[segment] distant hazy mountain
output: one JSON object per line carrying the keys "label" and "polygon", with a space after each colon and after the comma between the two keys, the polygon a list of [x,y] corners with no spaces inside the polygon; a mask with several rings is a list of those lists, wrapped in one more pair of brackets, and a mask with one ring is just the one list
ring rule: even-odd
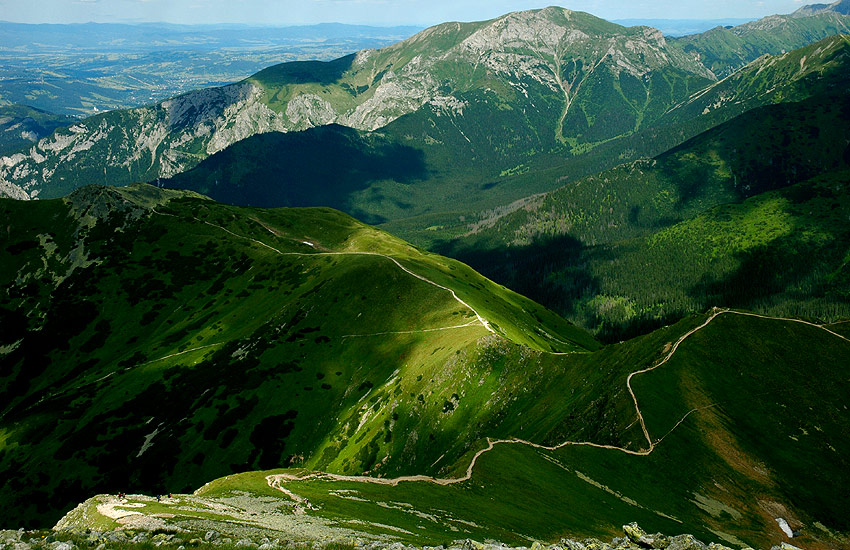
{"label": "distant hazy mountain", "polygon": [[33,25],[0,22],[0,103],[21,103],[58,113],[88,116],[102,111],[148,105],[188,91],[236,82],[272,64],[307,59],[331,60],[362,49],[383,47],[408,37],[422,29],[414,27],[374,27],[334,24],[293,27],[207,26],[182,26],[158,24],[109,24]]}
{"label": "distant hazy mountain", "polygon": [[830,4],[814,4],[805,6],[795,11],[791,16],[801,17],[805,17],[818,14],[829,13],[836,13],[846,15],[850,15],[850,1],[846,0],[839,0]]}
{"label": "distant hazy mountain", "polygon": [[677,37],[701,33],[716,27],[728,27],[741,25],[753,20],[752,18],[704,19],[638,19],[616,19],[611,21],[626,26],[648,26],[656,28],[662,32],[665,36]]}
{"label": "distant hazy mountain", "polygon": [[825,5],[821,8],[809,6],[789,15],[773,15],[732,28],[719,27],[700,34],[678,38],[673,41],[687,52],[698,57],[702,63],[719,77],[725,77],[739,68],[765,54],[776,54],[794,50],[832,35],[846,33],[850,30],[850,17],[847,13],[847,0],[843,0],[834,4]]}
{"label": "distant hazy mountain", "polygon": [[116,185],[171,176],[196,166],[203,159],[248,136],[271,131],[294,131],[335,123],[370,132],[395,121],[409,145],[446,144],[445,155],[461,155],[479,174],[479,186],[495,175],[521,172],[547,154],[581,155],[616,138],[638,132],[672,116],[664,113],[688,100],[734,68],[765,53],[775,53],[838,32],[848,17],[832,11],[802,17],[776,16],[730,29],[720,28],[701,35],[668,40],[652,27],[623,27],[580,12],[551,8],[510,14],[487,22],[442,24],[381,50],[367,50],[329,62],[296,62],[273,66],[238,84],[189,93],[150,107],[108,113],[87,119],[38,143],[31,151],[0,160],[0,191],[15,197],[60,196],[87,182]]}

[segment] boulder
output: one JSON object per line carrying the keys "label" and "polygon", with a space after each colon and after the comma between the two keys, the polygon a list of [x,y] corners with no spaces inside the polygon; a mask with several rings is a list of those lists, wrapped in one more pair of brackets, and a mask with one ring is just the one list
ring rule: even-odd
{"label": "boulder", "polygon": [[113,531],[106,534],[105,537],[108,542],[112,542],[121,543],[127,541],[127,534],[122,531]]}
{"label": "boulder", "polygon": [[[648,548],[655,548],[655,539],[647,534],[637,523],[634,522],[623,526],[623,530],[630,541],[643,547]],[[620,546],[618,545],[615,538],[614,546]]]}
{"label": "boulder", "polygon": [[659,533],[657,533],[649,537],[652,541],[652,548],[656,550],[663,550],[669,547],[671,540],[671,538]]}
{"label": "boulder", "polygon": [[220,537],[219,533],[213,530],[211,530],[206,532],[204,539],[207,542],[211,542],[216,540]]}
{"label": "boulder", "polygon": [[257,548],[257,545],[249,539],[240,539],[240,540],[236,542],[235,547],[238,548]]}
{"label": "boulder", "polygon": [[586,539],[583,544],[587,550],[610,550],[610,545],[596,539]]}
{"label": "boulder", "polygon": [[667,545],[667,550],[705,550],[706,546],[702,542],[698,541],[695,537],[689,534],[679,535],[671,538],[668,547]]}
{"label": "boulder", "polygon": [[785,542],[780,543],[780,549],[783,550],[802,550],[802,549],[798,547]]}

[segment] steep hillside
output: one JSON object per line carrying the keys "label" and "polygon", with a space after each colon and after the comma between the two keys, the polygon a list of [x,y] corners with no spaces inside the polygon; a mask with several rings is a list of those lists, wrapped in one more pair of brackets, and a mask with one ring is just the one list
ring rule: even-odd
{"label": "steep hillside", "polygon": [[[438,247],[441,252],[460,258],[497,281],[552,307],[576,322],[616,340],[712,305],[753,308],[780,314],[802,314],[827,319],[846,314],[846,300],[840,292],[848,227],[841,217],[847,208],[841,192],[850,162],[850,150],[846,138],[850,129],[850,106],[846,94],[818,96],[802,102],[768,106],[750,111],[652,160],[633,162],[566,186],[554,192],[516,202],[509,207],[486,212],[466,236]],[[804,241],[802,228],[816,228],[826,238],[824,249]],[[740,268],[742,275],[719,290],[716,284]],[[812,259],[783,267],[790,257],[812,253]],[[812,178],[819,178],[778,193],[759,195]],[[705,211],[725,203],[738,203],[753,196],[747,203]],[[785,275],[774,281],[773,268]],[[731,223],[717,223],[731,215]]]}
{"label": "steep hillside", "polygon": [[671,44],[681,48],[685,53],[695,56],[719,78],[725,77],[749,63],[766,54],[775,55],[797,49],[833,35],[850,32],[850,17],[846,0],[840,0],[830,5],[820,4],[803,7],[789,15],[775,15],[733,27],[717,27],[706,32],[694,35],[671,39]]}
{"label": "steep hillside", "polygon": [[731,113],[739,114],[757,106],[797,100],[823,93],[845,93],[850,85],[850,76],[847,69],[850,64],[850,36],[838,35],[823,40],[805,47],[779,55],[759,58],[743,69],[695,94],[685,102],[677,106],[664,116],[667,120],[676,121],[701,117],[711,120],[719,111],[725,119]]}
{"label": "steep hillside", "polygon": [[[629,436],[612,435],[614,422],[563,423],[564,415],[550,416],[548,411],[570,409],[574,417],[594,416],[593,397],[584,393],[550,407],[538,400],[544,389],[569,387],[592,374],[562,367],[542,351],[577,352],[599,347],[590,336],[538,305],[488,281],[460,263],[423,252],[333,210],[255,210],[220,205],[196,195],[139,185],[120,189],[87,186],[64,200],[0,202],[7,229],[0,244],[0,273],[3,288],[0,319],[0,470],[7,481],[0,490],[6,525],[46,524],[94,491],[183,489],[235,471],[303,464],[342,473],[374,472],[384,475],[439,471],[475,446],[483,434],[515,430],[517,410],[536,421],[517,432],[540,436],[557,429],[627,444]],[[601,385],[610,374],[594,371],[591,376]]]}
{"label": "steep hillside", "polygon": [[[633,423],[644,425],[650,444],[641,451],[597,446],[567,437],[547,446],[511,439],[492,439],[453,476],[399,480],[361,476],[337,476],[299,469],[246,473],[212,481],[191,495],[178,495],[159,504],[144,496],[132,496],[123,502],[105,495],[92,498],[62,520],[59,526],[105,530],[121,525],[166,526],[171,523],[231,533],[245,527],[270,529],[273,536],[321,538],[376,537],[422,546],[465,538],[529,545],[531,540],[615,536],[629,522],[636,521],[649,532],[689,532],[704,540],[730,547],[768,548],[787,542],[806,549],[846,548],[850,525],[843,511],[850,503],[844,487],[848,481],[848,416],[840,414],[848,388],[846,359],[850,341],[827,328],[789,319],[760,318],[749,313],[714,310],[648,336],[584,356],[561,357],[562,362],[614,361],[633,376],[612,381],[612,388],[629,384],[635,397],[631,412]],[[637,541],[639,533],[626,529],[633,547],[666,547],[667,537]],[[679,539],[672,548],[702,548],[697,542]],[[796,534],[789,540],[777,520],[785,521]],[[648,364],[639,358],[650,349],[657,358]],[[564,548],[584,547],[562,542]]]}
{"label": "steep hillside", "polygon": [[757,108],[701,134],[654,158],[625,164],[560,188],[553,192],[524,199],[507,208],[485,213],[472,227],[468,237],[479,237],[492,244],[527,245],[536,239],[568,234],[588,245],[602,244],[648,234],[660,228],[694,216],[720,204],[740,201],[766,191],[782,188],[830,171],[850,168],[850,144],[846,140],[850,127],[850,96],[843,94],[821,95],[799,102],[791,102]]}
{"label": "steep hillside", "polygon": [[[302,132],[259,136],[230,147],[200,163],[196,168],[162,181],[163,186],[196,190],[223,202],[267,207],[324,205],[339,208],[369,223],[382,223],[387,230],[428,248],[466,232],[467,220],[511,210],[505,205],[534,193],[549,191],[627,160],[658,155],[689,138],[763,105],[790,104],[769,117],[774,122],[762,131],[768,141],[776,139],[782,113],[795,118],[796,102],[818,96],[809,102],[843,103],[850,84],[850,47],[844,37],[834,37],[798,51],[760,61],[666,112],[656,125],[602,144],[580,156],[559,158],[543,153],[516,155],[536,145],[515,128],[528,128],[527,120],[504,114],[494,118],[487,104],[472,104],[449,124],[426,109],[402,117],[376,132],[366,133],[334,126]],[[834,158],[845,127],[822,121],[808,125],[830,125],[834,128],[813,139],[818,147],[782,145],[788,153],[777,166],[766,167],[759,157],[750,160],[758,169],[736,174],[740,178],[758,172],[763,180],[788,170],[782,184],[802,180],[824,155]],[[790,133],[783,141],[805,142],[809,135]],[[601,235],[592,235],[582,234],[584,242],[600,242]],[[697,187],[696,174],[688,174],[686,186]],[[725,129],[729,136],[743,123]],[[755,153],[751,141],[740,145]],[[595,225],[592,233],[610,230]],[[516,165],[501,169],[507,159]],[[759,114],[743,120],[757,122]],[[515,141],[504,141],[504,135],[512,135]],[[527,199],[518,204],[530,209]],[[669,211],[663,216],[681,216]],[[733,200],[728,192],[722,199]]]}
{"label": "steep hillside", "polygon": [[58,197],[85,183],[120,184],[174,175],[196,165],[200,160],[246,137],[262,132],[301,130],[334,122],[363,130],[375,130],[406,114],[423,111],[439,118],[442,125],[452,125],[471,111],[484,110],[490,122],[503,120],[517,135],[500,135],[494,138],[506,147],[515,146],[503,168],[515,167],[514,157],[553,150],[574,150],[582,144],[601,142],[650,123],[672,106],[711,82],[712,74],[688,55],[669,47],[660,32],[645,27],[625,28],[577,11],[551,8],[515,13],[487,22],[439,25],[386,49],[365,51],[330,62],[297,62],[274,66],[232,86],[190,93],[147,108],[112,112],[90,118],[38,143],[29,153],[3,158],[0,179],[34,196]]}

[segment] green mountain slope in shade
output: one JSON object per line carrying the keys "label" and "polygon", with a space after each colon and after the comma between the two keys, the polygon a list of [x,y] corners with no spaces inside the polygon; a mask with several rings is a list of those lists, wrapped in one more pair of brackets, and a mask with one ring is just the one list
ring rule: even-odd
{"label": "green mountain slope in shade", "polygon": [[[550,416],[550,411],[570,409],[574,418],[597,414],[587,393],[549,407],[537,397],[547,388],[572,387],[590,374],[541,360],[544,351],[580,352],[599,348],[591,337],[544,308],[489,281],[458,262],[427,253],[331,209],[261,210],[223,206],[197,195],[140,185],[126,188],[87,187],[62,200],[0,202],[8,228],[0,242],[2,297],[0,314],[0,470],[5,480],[0,495],[8,525],[47,523],[95,491],[183,489],[232,472],[300,464],[346,473],[374,472],[386,475],[442,470],[480,441],[483,431],[506,434],[516,428],[515,411],[523,410],[530,423],[521,433],[540,435],[560,431],[627,442],[606,422],[562,423],[567,414]],[[592,373],[600,381],[611,373]]]}
{"label": "green mountain slope in shade", "polygon": [[[850,163],[850,151],[846,142],[850,113],[846,95],[821,95],[802,102],[768,106],[753,110],[649,161],[637,161],[570,184],[554,192],[520,201],[507,208],[486,213],[467,236],[437,249],[460,258],[495,279],[560,311],[575,321],[616,338],[715,304],[751,308],[774,313],[809,315],[828,320],[844,314],[847,302],[840,291],[846,246],[846,222],[840,217],[847,207],[840,191]],[[819,246],[801,241],[808,227],[819,227],[827,237],[826,254],[817,253]],[[789,190],[758,197],[739,205],[705,211],[723,203],[734,203],[812,178],[816,179]],[[720,283],[737,266],[744,270],[736,283]],[[792,261],[788,258],[811,252],[816,261]],[[727,224],[709,222],[720,219],[729,214],[735,220]],[[754,272],[757,263],[775,258]],[[537,279],[527,273],[542,273]],[[736,293],[730,288],[742,284]]]}
{"label": "green mountain slope in shade", "polygon": [[729,113],[739,114],[757,106],[798,100],[824,93],[843,93],[850,82],[847,72],[847,66],[850,59],[850,35],[837,35],[780,55],[762,57],[728,77],[710,86],[670,111],[667,116],[675,120],[686,120],[700,115],[711,121],[714,111],[722,111],[727,118]]}
{"label": "green mountain slope in shade", "polygon": [[691,55],[695,56],[718,77],[723,78],[747,64],[766,54],[775,55],[794,50],[832,35],[850,32],[850,18],[845,3],[838,2],[833,5],[818,5],[802,8],[789,15],[775,15],[729,28],[717,27],[703,33],[671,39],[671,43]]}
{"label": "green mountain slope in shade", "polygon": [[[343,535],[349,530],[386,535],[414,545],[431,545],[466,537],[528,544],[535,539],[556,540],[560,537],[607,537],[621,533],[621,525],[636,520],[650,532],[687,532],[728,546],[766,548],[788,540],[775,520],[783,517],[798,533],[791,542],[806,548],[845,548],[847,493],[843,490],[847,475],[847,416],[842,414],[847,386],[848,339],[823,328],[792,320],[760,318],[745,312],[716,311],[587,356],[561,356],[563,363],[618,361],[622,373],[609,389],[624,386],[626,374],[653,364],[656,368],[629,378],[652,445],[651,452],[634,453],[582,444],[546,448],[515,441],[491,442],[492,448],[478,455],[467,479],[462,469],[438,483],[426,480],[401,481],[394,486],[375,478],[342,478],[315,474],[303,469],[278,470],[230,476],[206,484],[192,496],[180,496],[163,504],[129,498],[143,514],[176,513],[179,521],[216,521],[226,531],[228,521],[246,522],[297,533],[299,525]],[[95,504],[110,501],[105,496],[88,501],[62,521],[63,526],[108,528],[116,523],[95,511]],[[632,424],[637,423],[632,403]]]}
{"label": "green mountain slope in shade", "polygon": [[70,125],[78,119],[64,115],[58,115],[23,105],[1,105],[0,110],[0,155],[5,155],[33,144],[39,140],[52,134],[57,128]]}

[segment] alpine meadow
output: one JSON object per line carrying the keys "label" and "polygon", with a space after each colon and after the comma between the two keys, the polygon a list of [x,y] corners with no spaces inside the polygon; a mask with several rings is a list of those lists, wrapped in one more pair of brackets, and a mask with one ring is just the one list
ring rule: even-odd
{"label": "alpine meadow", "polygon": [[[125,19],[82,24],[44,19],[0,25],[0,236],[0,550],[214,549],[299,550],[850,550],[850,6],[841,0],[733,25],[656,18],[662,28],[706,28],[703,33],[672,36],[650,26],[625,26],[567,6],[516,11],[488,20],[422,26],[315,25],[126,23],[151,7],[111,4]],[[106,7],[94,1],[74,7],[103,20]]]}

